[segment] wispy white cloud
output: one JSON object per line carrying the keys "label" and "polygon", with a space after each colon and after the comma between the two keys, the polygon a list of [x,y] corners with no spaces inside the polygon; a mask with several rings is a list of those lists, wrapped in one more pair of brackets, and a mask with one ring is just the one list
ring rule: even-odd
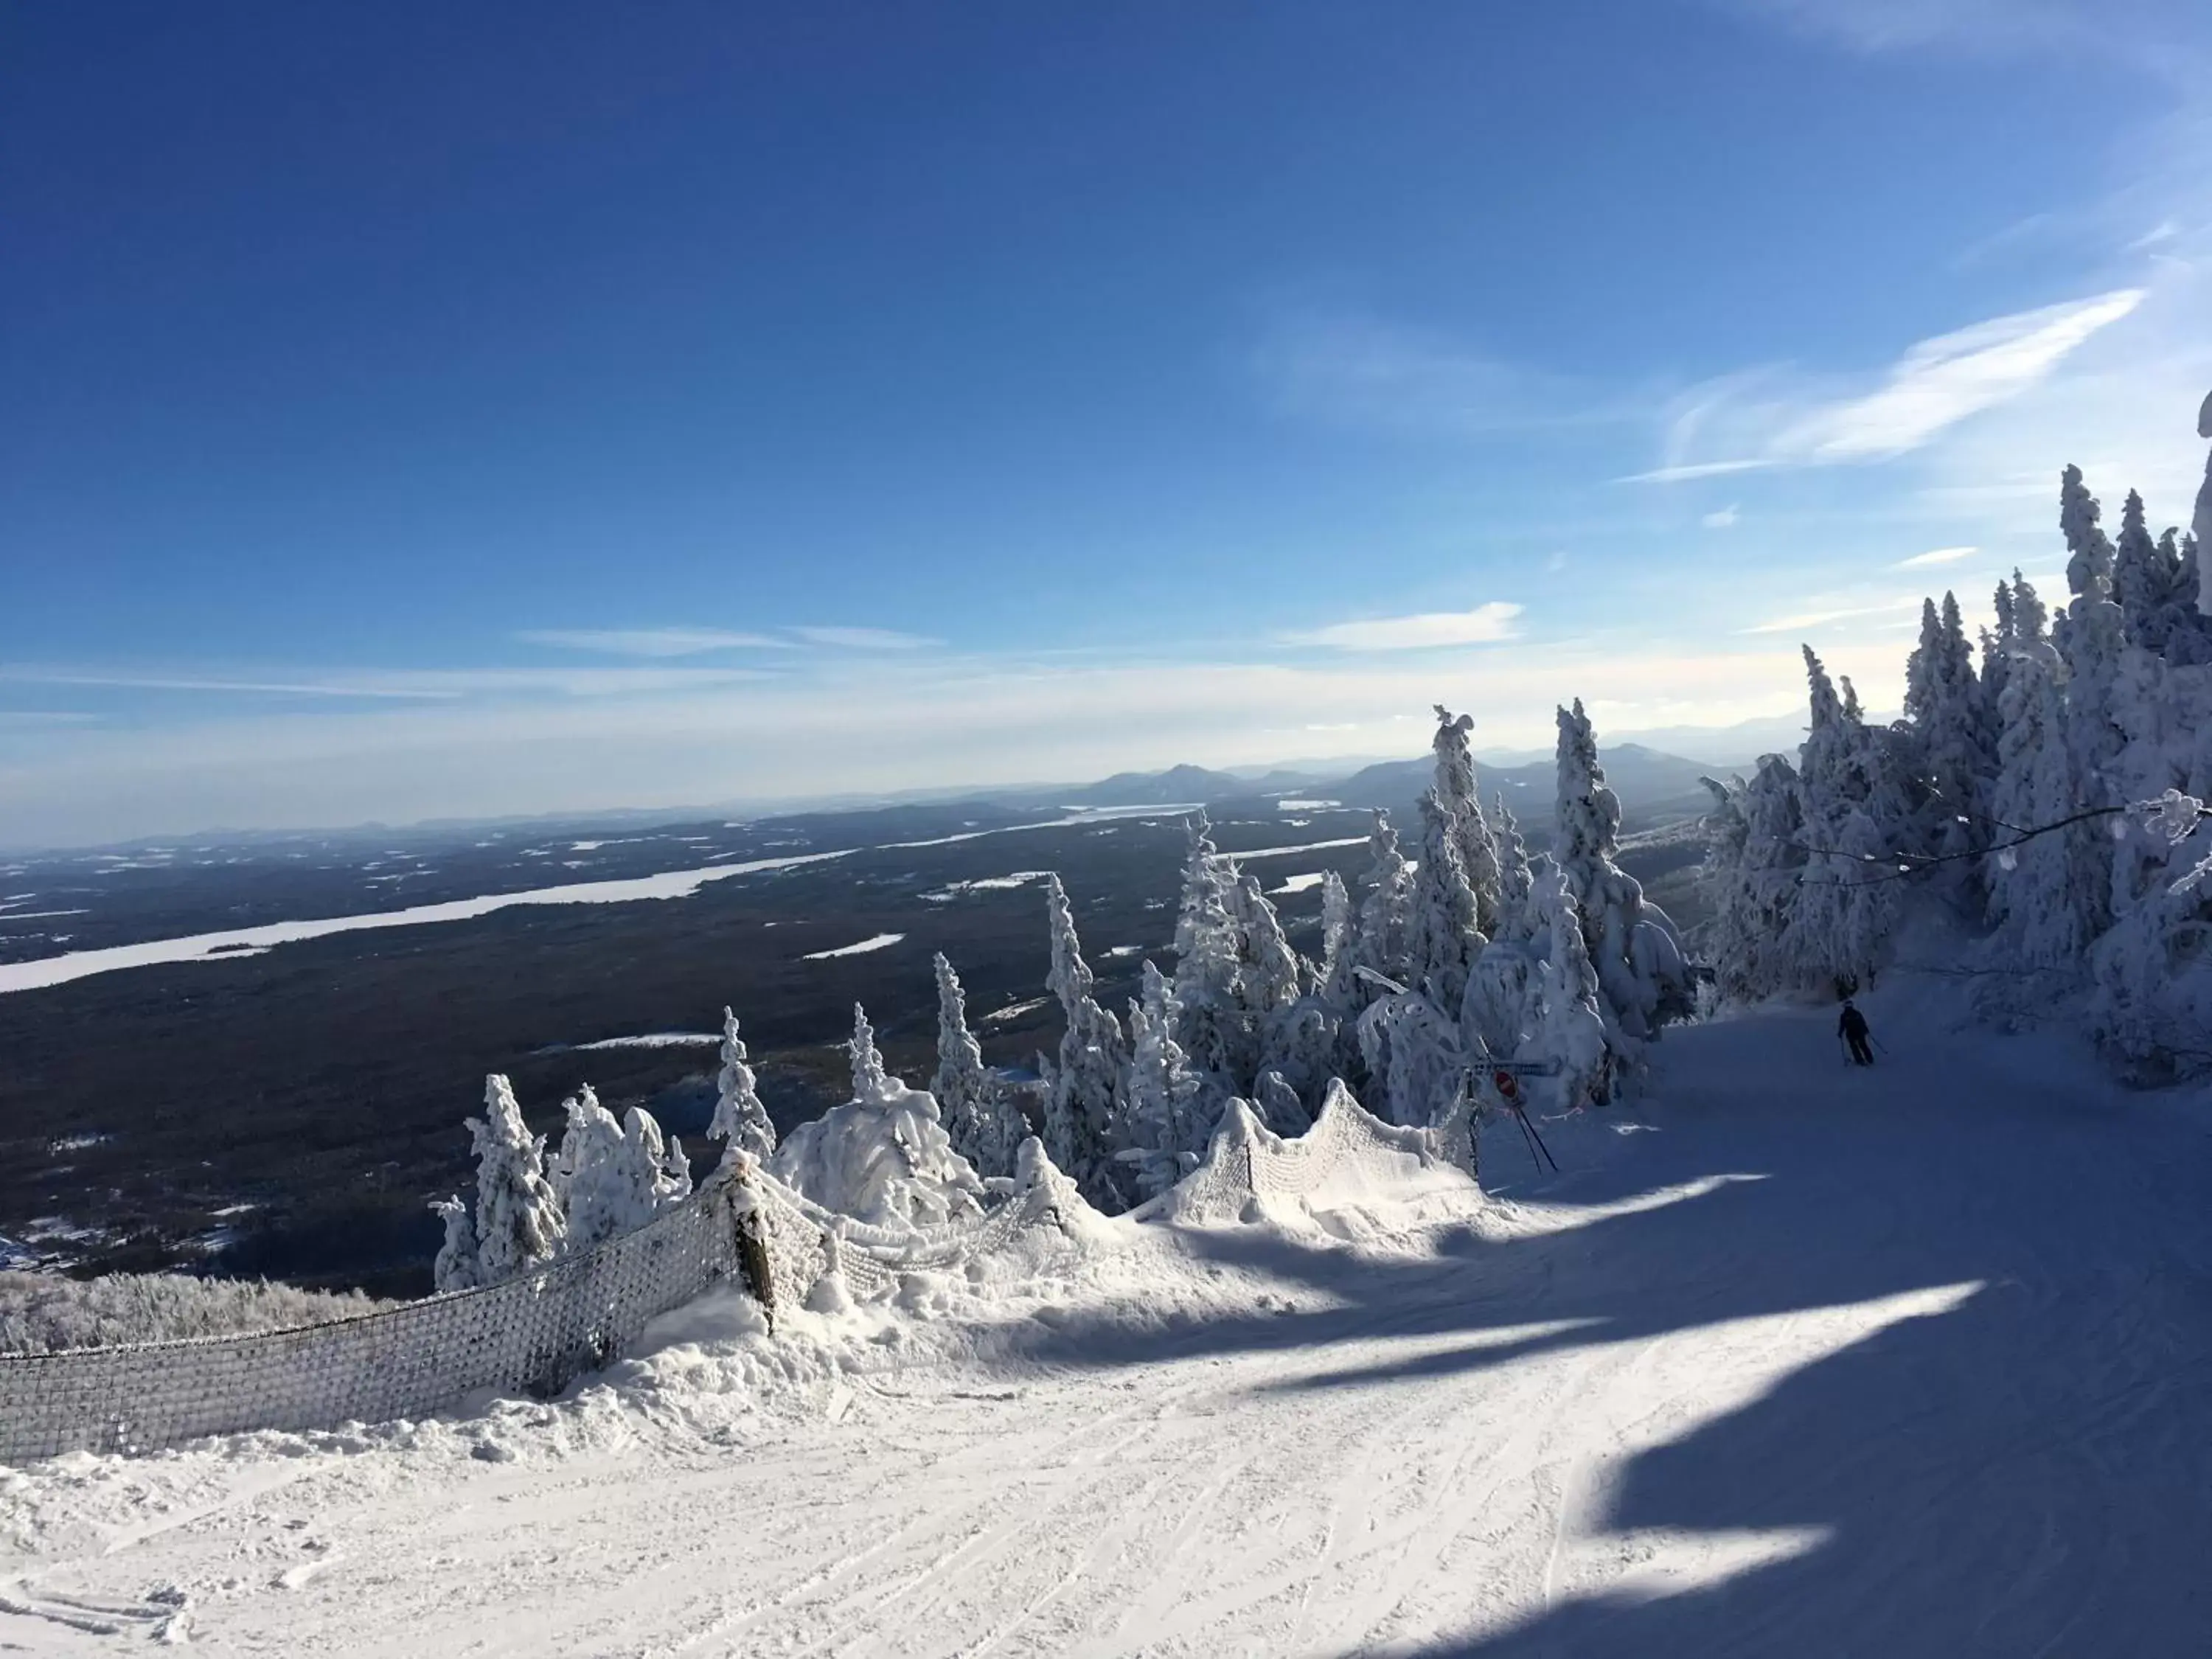
{"label": "wispy white cloud", "polygon": [[943,644],[942,641],[921,635],[872,627],[844,626],[793,627],[787,631],[809,643],[842,649],[866,651],[885,650],[914,650]]}
{"label": "wispy white cloud", "polygon": [[[2013,401],[2041,384],[2060,363],[2096,334],[2136,312],[2147,295],[2142,288],[2128,288],[2001,317],[1914,343],[1871,391],[1822,397],[1777,370],[1740,374],[1705,385],[1677,399],[1669,420],[1666,464],[1623,479],[1628,483],[1665,483],[1774,468],[1826,466],[1893,459],[1924,447],[1967,419]],[[1710,445],[1728,447],[1734,453],[1705,459],[1695,452]]]}
{"label": "wispy white cloud", "polygon": [[649,659],[677,658],[733,649],[790,649],[791,641],[760,633],[706,628],[665,627],[658,628],[611,629],[536,629],[521,631],[516,637],[526,643],[562,649]]}
{"label": "wispy white cloud", "polygon": [[2144,289],[2131,288],[1996,319],[1920,343],[1908,350],[1881,387],[1869,395],[1814,410],[1775,441],[1779,453],[1814,465],[1887,459],[1911,452],[1966,417],[2014,398],[2042,380],[2062,360],[2100,331],[2134,312],[2144,298]]}
{"label": "wispy white cloud", "polygon": [[1922,604],[1921,596],[1908,596],[1869,604],[1844,605],[1784,616],[1738,629],[1737,633],[1747,635],[1808,633],[1841,623],[1877,617],[1887,617],[1901,611],[1917,611]]}
{"label": "wispy white cloud", "polygon": [[241,675],[216,672],[148,672],[98,668],[0,665],[0,683],[207,696],[344,701],[447,702],[502,695],[623,696],[740,684],[775,678],[763,671],[744,668],[498,668],[334,671],[325,675],[309,671]]}
{"label": "wispy white cloud", "polygon": [[2061,52],[2088,54],[2128,63],[2175,85],[2187,85],[2203,65],[2208,31],[2196,0],[1717,0],[1723,9],[1865,53],[1946,52],[1981,58]]}
{"label": "wispy white cloud", "polygon": [[355,680],[342,678],[251,678],[189,674],[169,675],[127,672],[0,665],[0,681],[80,688],[279,696],[412,700],[444,698],[453,692],[398,685],[380,676]]}
{"label": "wispy white cloud", "polygon": [[1492,601],[1462,612],[1436,612],[1348,622],[1284,635],[1284,643],[1354,651],[1379,652],[1425,649],[1498,642],[1515,637],[1515,623],[1523,608],[1516,604]]}
{"label": "wispy white cloud", "polygon": [[1935,567],[1957,562],[1975,555],[1979,550],[1977,546],[1966,545],[1936,549],[1896,562],[1890,568],[1895,569],[1911,569]]}
{"label": "wispy white cloud", "polygon": [[1702,516],[1700,522],[1707,529],[1723,530],[1734,527],[1739,520],[1740,510],[1735,503],[1725,507],[1707,513]]}
{"label": "wispy white cloud", "polygon": [[1663,483],[1684,482],[1772,468],[1784,464],[1778,459],[1760,458],[1741,458],[1734,459],[1690,464],[1672,464],[1625,476],[1615,482],[1628,483]]}

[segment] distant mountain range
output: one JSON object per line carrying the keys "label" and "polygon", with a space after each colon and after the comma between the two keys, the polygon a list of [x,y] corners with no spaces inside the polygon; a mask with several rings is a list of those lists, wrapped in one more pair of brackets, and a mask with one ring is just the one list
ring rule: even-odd
{"label": "distant mountain range", "polygon": [[[1434,777],[1433,757],[1371,763],[1346,775],[1280,769],[1254,777],[1187,764],[1157,772],[1119,774],[1091,786],[1056,792],[1054,799],[1073,805],[1100,806],[1200,804],[1233,808],[1238,804],[1293,796],[1328,801],[1348,808],[1384,808],[1404,823]],[[1620,743],[1601,750],[1601,760],[1632,829],[1645,829],[1700,814],[1711,803],[1700,778],[1734,769],[1686,758],[1638,743]],[[1506,764],[1477,762],[1477,784],[1486,799],[1502,794],[1517,818],[1534,826],[1547,826],[1553,817],[1555,771],[1550,757]]]}

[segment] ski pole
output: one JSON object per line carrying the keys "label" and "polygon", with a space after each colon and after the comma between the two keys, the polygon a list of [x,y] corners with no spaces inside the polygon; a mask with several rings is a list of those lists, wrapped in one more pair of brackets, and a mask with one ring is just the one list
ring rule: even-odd
{"label": "ski pole", "polygon": [[1522,1130],[1524,1144],[1530,1151],[1532,1162],[1540,1173],[1542,1166],[1539,1159],[1539,1154],[1533,1140],[1531,1129],[1524,1116],[1517,1109],[1512,1109],[1516,1122]]}
{"label": "ski pole", "polygon": [[1550,1164],[1554,1173],[1559,1172],[1559,1166],[1527,1115],[1524,1109],[1516,1108],[1516,1113],[1520,1118],[1522,1125],[1536,1147],[1541,1151],[1545,1161]]}

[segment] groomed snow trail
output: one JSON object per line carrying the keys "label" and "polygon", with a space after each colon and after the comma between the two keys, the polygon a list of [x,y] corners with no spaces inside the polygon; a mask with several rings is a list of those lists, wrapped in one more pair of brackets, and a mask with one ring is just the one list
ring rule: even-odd
{"label": "groomed snow trail", "polygon": [[741,1310],[703,1306],[659,1355],[556,1407],[502,1403],[471,1419],[342,1437],[267,1437],[137,1462],[82,1457],[0,1479],[0,1645],[54,1655],[130,1650],[163,1633],[234,1654],[1462,1655],[2185,1655],[2207,1651],[2212,1605],[2212,1144],[2201,1098],[2118,1095],[2081,1054],[2052,1042],[1949,1035],[1908,988],[1869,1005],[1887,1055],[1869,1073],[1840,1066],[1828,1013],[1765,1015],[1670,1035],[1651,1101],[1633,1115],[1554,1126],[1566,1176],[1516,1193],[1528,1160],[1516,1139],[1492,1135],[1484,1154],[1505,1200],[1346,1218],[1357,1245],[1261,1226],[1164,1230],[994,1304],[946,1288],[933,1312],[813,1322],[777,1344],[679,1340],[742,1322]]}

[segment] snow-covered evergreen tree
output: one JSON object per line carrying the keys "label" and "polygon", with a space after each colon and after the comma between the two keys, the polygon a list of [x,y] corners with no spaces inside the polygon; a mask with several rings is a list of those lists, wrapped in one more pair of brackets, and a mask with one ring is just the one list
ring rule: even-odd
{"label": "snow-covered evergreen tree", "polygon": [[456,1195],[434,1200],[428,1207],[441,1219],[444,1236],[434,1264],[434,1291],[440,1294],[476,1288],[482,1282],[478,1262],[478,1247],[474,1227],[465,1204]]}
{"label": "snow-covered evergreen tree", "polygon": [[1358,1030],[1370,1082],[1370,1104],[1387,1121],[1408,1127],[1431,1127],[1449,1111],[1457,1097],[1469,1065],[1486,1056],[1468,1048],[1461,1024],[1420,991],[1382,995],[1360,1018]]}
{"label": "snow-covered evergreen tree", "polygon": [[[1231,882],[1225,863],[1215,850],[1202,812],[1193,823],[1175,937],[1176,963],[1173,982],[1177,1042],[1215,1100],[1225,1100],[1255,1057],[1245,1046],[1247,1034],[1238,1019],[1240,955],[1236,923],[1231,909]],[[1073,1175],[1048,1136],[1045,1149],[1064,1172]]]}
{"label": "snow-covered evergreen tree", "polygon": [[[1369,836],[1372,862],[1363,884],[1367,892],[1360,905],[1356,965],[1401,984],[1407,978],[1405,937],[1413,872],[1401,851],[1398,837],[1386,811],[1374,811]],[[1370,1001],[1375,993],[1369,986]]]}
{"label": "snow-covered evergreen tree", "polygon": [[763,1161],[773,1153],[776,1144],[776,1132],[757,1093],[756,1080],[734,1013],[726,1006],[723,1012],[723,1036],[720,1049],[717,1103],[708,1129],[708,1137],[722,1140],[725,1148],[721,1167],[728,1170],[740,1153]]}
{"label": "snow-covered evergreen tree", "polygon": [[[2212,452],[2208,453],[2205,477],[2194,503],[2191,534],[2198,565],[2198,585],[2192,597],[2201,616],[2212,617],[2212,592],[2205,590],[2202,562],[2212,555]],[[2209,394],[2198,416],[2197,434],[2200,439],[2212,440],[2212,394]]]}
{"label": "snow-covered evergreen tree", "polygon": [[544,1139],[528,1132],[507,1077],[495,1073],[486,1077],[484,1117],[467,1119],[478,1164],[477,1214],[478,1272],[483,1284],[496,1284],[550,1261],[562,1249],[566,1231],[561,1204],[544,1173]]}
{"label": "snow-covered evergreen tree", "polygon": [[689,1156],[683,1146],[679,1138],[672,1134],[667,1137],[656,1194],[663,1207],[671,1207],[689,1199],[696,1188]]}
{"label": "snow-covered evergreen tree", "polygon": [[1493,839],[1496,846],[1499,875],[1498,915],[1493,939],[1525,940],[1529,937],[1524,915],[1533,879],[1528,853],[1516,821],[1501,793],[1494,798]]}
{"label": "snow-covered evergreen tree", "polygon": [[1905,713],[1917,742],[1917,756],[1927,795],[1926,819],[1915,837],[1926,853],[1957,858],[1954,869],[1970,878],[1973,869],[1966,856],[1988,844],[1988,806],[1984,790],[1996,771],[1995,735],[1990,725],[1988,704],[1974,670],[1954,594],[1946,592],[1940,612],[1933,601],[1924,601],[1920,644],[1908,661]]}
{"label": "snow-covered evergreen tree", "polygon": [[[633,1231],[647,1224],[659,1212],[681,1200],[668,1164],[668,1144],[655,1118],[641,1106],[632,1106],[623,1117],[624,1172],[628,1181],[630,1212],[626,1231]],[[684,1194],[689,1192],[688,1171],[683,1184]]]}
{"label": "snow-covered evergreen tree", "polygon": [[574,1254],[591,1249],[635,1222],[629,1214],[627,1161],[622,1125],[599,1102],[588,1084],[563,1103],[567,1124],[555,1165],[559,1176],[555,1184],[562,1200],[567,1249]]}
{"label": "snow-covered evergreen tree", "polygon": [[1578,699],[1571,708],[1558,709],[1558,803],[1553,857],[1578,905],[1585,945],[1609,1011],[1608,1025],[1622,1038],[1620,1060],[1632,1063],[1642,1043],[1656,1036],[1661,1025],[1689,1012],[1688,975],[1675,928],[1662,911],[1644,900],[1641,885],[1614,863],[1621,808],[1598,762],[1595,736]]}
{"label": "snow-covered evergreen tree", "polygon": [[1358,964],[1358,916],[1341,877],[1333,871],[1324,873],[1322,890],[1323,954],[1317,989],[1322,1000],[1346,1018],[1353,1018],[1364,1004],[1355,970]]}
{"label": "snow-covered evergreen tree", "polygon": [[1095,977],[1082,955],[1068,899],[1056,875],[1048,878],[1047,893],[1052,964],[1047,987],[1060,1001],[1066,1022],[1044,1117],[1047,1152],[1095,1206],[1110,1212],[1127,1207],[1128,1196],[1122,1182],[1127,1168],[1115,1160],[1118,1118],[1116,1098],[1128,1052],[1120,1024],[1094,997]]}
{"label": "snow-covered evergreen tree", "polygon": [[1474,927],[1487,938],[1498,929],[1502,884],[1499,853],[1492,828],[1486,819],[1479,797],[1470,740],[1473,719],[1436,706],[1438,726],[1431,744],[1437,757],[1433,792],[1448,823],[1464,877],[1475,900]]}
{"label": "snow-covered evergreen tree", "polygon": [[1889,877],[1899,868],[1893,854],[1918,851],[1929,804],[1913,782],[1920,769],[1913,757],[1899,752],[1910,732],[1866,727],[1851,700],[1839,698],[1820,659],[1808,647],[1802,649],[1808,672],[1811,720],[1799,777],[1807,853],[1792,912],[1792,929],[1786,954],[1802,979],[1844,986],[1869,978],[1883,963],[1902,895]]}
{"label": "snow-covered evergreen tree", "polygon": [[1175,1036],[1177,1022],[1172,984],[1148,958],[1143,965],[1140,998],[1131,1001],[1129,1011],[1129,1056],[1122,1095],[1126,1145],[1115,1155],[1130,1170],[1139,1200],[1165,1191],[1200,1163],[1212,1127],[1206,1117],[1199,1079],[1193,1073]]}
{"label": "snow-covered evergreen tree", "polygon": [[984,1188],[974,1169],[952,1148],[933,1097],[887,1073],[863,1013],[857,1007],[853,1043],[854,1097],[787,1135],[769,1164],[774,1176],[821,1206],[870,1224],[890,1227],[935,1225],[976,1213],[982,1206]]}
{"label": "snow-covered evergreen tree", "polygon": [[[1494,1057],[1510,1060],[1521,1055],[1540,1024],[1543,958],[1533,940],[1513,937],[1492,941],[1474,963],[1461,1011],[1462,1030]],[[1525,920],[1534,920],[1524,903],[1522,914]]]}
{"label": "snow-covered evergreen tree", "polygon": [[1585,948],[1578,905],[1565,870],[1547,860],[1540,860],[1532,884],[1531,911],[1547,945],[1537,1001],[1540,1018],[1532,1046],[1536,1052],[1559,1067],[1555,1085],[1560,1103],[1570,1109],[1612,1100],[1620,1063],[1620,1048],[1602,1007],[1599,981]]}
{"label": "snow-covered evergreen tree", "polygon": [[1464,995],[1468,971],[1486,941],[1477,925],[1478,902],[1462,866],[1455,823],[1433,787],[1423,793],[1419,805],[1424,836],[1406,914],[1406,970],[1413,988],[1424,989],[1438,1008],[1456,1010]]}
{"label": "snow-covered evergreen tree", "polygon": [[1258,1116],[1272,1133],[1287,1139],[1303,1135],[1312,1125],[1314,1114],[1301,1097],[1300,1091],[1287,1080],[1280,1070],[1263,1069],[1257,1079],[1252,1103]]}
{"label": "snow-covered evergreen tree", "polygon": [[[2065,731],[2079,808],[2118,805],[2114,769],[2126,739],[2118,722],[2122,652],[2125,647],[2124,616],[2111,597],[2114,550],[2099,525],[2100,506],[2085,487],[2079,468],[2069,465],[2062,476],[2061,527],[2069,550],[2068,574],[2074,598],[2053,632],[2065,669]],[[2111,837],[2104,824],[2093,821],[2065,831],[2082,897],[2101,889],[2108,891],[2082,918],[2085,934],[2094,937],[2110,924]]]}
{"label": "snow-covered evergreen tree", "polygon": [[894,1085],[874,1040],[873,1030],[862,1005],[856,1002],[854,1008],[854,1027],[846,1046],[849,1062],[853,1100],[872,1103],[887,1097]]}
{"label": "snow-covered evergreen tree", "polygon": [[1243,1045],[1257,1059],[1261,1033],[1268,1019],[1299,1000],[1308,976],[1296,951],[1290,946],[1275,908],[1264,896],[1256,878],[1239,872],[1230,884],[1228,907],[1235,932],[1237,954],[1237,1004],[1247,1036]]}
{"label": "snow-covered evergreen tree", "polygon": [[2006,694],[2006,723],[2001,738],[2000,769],[1992,798],[1999,849],[1990,860],[1988,876],[1991,917],[1999,923],[2004,954],[2022,966],[2044,969],[2079,968],[2086,945],[2085,918],[2093,896],[2077,890],[2085,872],[2067,836],[2056,834],[2022,838],[2022,830],[2057,823],[2076,811],[2070,750],[2064,735],[2064,710],[2052,667],[2035,657],[2020,657],[2011,665]]}
{"label": "snow-covered evergreen tree", "polygon": [[690,1191],[687,1169],[679,1182],[669,1164],[668,1152],[656,1121],[641,1107],[632,1107],[619,1123],[587,1085],[565,1103],[568,1121],[560,1158],[567,1251],[579,1254],[648,1224],[659,1211],[680,1201]]}
{"label": "snow-covered evergreen tree", "polygon": [[939,997],[938,1067],[931,1087],[954,1147],[984,1176],[1012,1176],[1016,1151],[1028,1130],[993,1073],[984,1065],[980,1045],[966,1024],[964,991],[949,960],[940,951],[933,960]]}
{"label": "snow-covered evergreen tree", "polygon": [[1705,949],[1723,993],[1737,998],[1756,998],[1797,986],[1806,972],[1798,948],[1802,925],[1796,910],[1808,858],[1802,781],[1790,762],[1778,755],[1764,756],[1749,782],[1705,781],[1717,798],[1717,809],[1706,819],[1710,851],[1699,880],[1713,916],[1705,928]]}

